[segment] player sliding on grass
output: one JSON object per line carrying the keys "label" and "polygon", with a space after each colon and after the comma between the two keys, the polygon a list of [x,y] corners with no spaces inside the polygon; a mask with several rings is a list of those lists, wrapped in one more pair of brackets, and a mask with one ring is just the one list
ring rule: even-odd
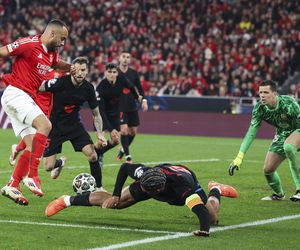
{"label": "player sliding on grass", "polygon": [[[160,201],[169,203],[171,205],[181,206],[185,205],[197,215],[200,223],[200,228],[192,233],[197,236],[209,236],[210,225],[218,222],[217,217],[220,205],[220,196],[233,197],[237,197],[237,191],[232,187],[214,182],[210,182],[208,186],[209,190],[208,198],[193,172],[185,166],[180,165],[164,164],[158,165],[152,168],[141,164],[122,163],[118,173],[113,195],[106,192],[95,192],[81,195],[71,196],[63,196],[51,202],[47,207],[45,213],[49,217],[70,206],[100,206],[103,208],[112,208],[119,209],[126,208],[138,202],[152,198]],[[123,186],[128,176],[136,180],[123,190]]]}
{"label": "player sliding on grass", "polygon": [[235,170],[239,170],[241,166],[244,156],[250,146],[256,135],[257,131],[260,126],[262,121],[264,121],[276,127],[276,133],[267,153],[264,164],[264,174],[270,187],[274,193],[270,196],[262,198],[262,200],[282,200],[285,198],[279,175],[276,170],[283,161],[288,158],[290,168],[296,188],[296,193],[289,198],[293,201],[300,201],[300,179],[299,175],[300,161],[296,151],[300,148],[300,108],[298,103],[293,97],[281,95],[277,95],[276,84],[274,81],[266,80],[260,83],[259,92],[260,100],[255,106],[252,113],[252,117],[249,129],[240,147],[239,153],[229,167],[229,174],[233,175]]}

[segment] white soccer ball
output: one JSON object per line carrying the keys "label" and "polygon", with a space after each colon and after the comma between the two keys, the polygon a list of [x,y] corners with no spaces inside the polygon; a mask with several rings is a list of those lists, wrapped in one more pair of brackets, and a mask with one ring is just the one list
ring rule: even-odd
{"label": "white soccer ball", "polygon": [[95,178],[91,175],[87,173],[81,173],[76,176],[73,181],[73,190],[78,194],[82,194],[92,192],[96,190],[96,183]]}

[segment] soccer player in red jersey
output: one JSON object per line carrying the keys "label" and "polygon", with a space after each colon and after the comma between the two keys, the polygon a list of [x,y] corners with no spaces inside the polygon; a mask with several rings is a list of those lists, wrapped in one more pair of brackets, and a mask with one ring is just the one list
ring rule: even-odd
{"label": "soccer player in red jersey", "polygon": [[68,30],[66,24],[56,19],[49,22],[43,34],[21,38],[12,43],[0,48],[0,57],[14,56],[15,58],[11,74],[5,74],[1,77],[7,86],[8,86],[3,93],[1,103],[5,111],[10,118],[15,135],[21,137],[25,143],[26,147],[19,159],[8,184],[1,189],[2,194],[13,200],[20,205],[27,205],[28,201],[19,189],[19,184],[22,179],[25,185],[32,192],[39,196],[43,196],[38,175],[38,168],[46,143],[48,135],[51,129],[51,123],[38,105],[37,96],[38,89],[50,68],[56,69],[63,72],[71,71],[73,74],[76,70],[74,67],[60,59],[57,50],[58,48],[63,46],[68,36]]}
{"label": "soccer player in red jersey", "polygon": [[[46,116],[49,118],[51,113],[53,103],[52,102],[53,94],[49,92],[38,92],[37,95],[36,102]],[[11,148],[11,154],[9,157],[9,164],[13,167],[16,163],[16,159],[19,153],[25,149],[26,145],[23,139],[21,139],[18,144],[13,144]],[[45,80],[48,80],[58,78],[64,75],[64,73],[63,72],[59,72],[51,68],[48,72],[45,77]]]}

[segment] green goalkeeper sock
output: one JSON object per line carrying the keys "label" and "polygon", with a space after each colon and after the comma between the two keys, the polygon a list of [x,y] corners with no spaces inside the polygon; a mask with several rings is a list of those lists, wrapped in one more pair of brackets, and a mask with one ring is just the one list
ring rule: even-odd
{"label": "green goalkeeper sock", "polygon": [[297,149],[294,145],[290,144],[284,144],[284,150],[287,158],[288,158],[290,170],[292,175],[292,177],[296,186],[296,189],[300,189],[300,177],[298,172],[298,168],[300,171],[300,160],[298,156],[297,155]]}
{"label": "green goalkeeper sock", "polygon": [[265,176],[267,180],[268,184],[275,193],[280,195],[284,195],[284,191],[283,191],[281,183],[280,178],[277,172],[275,170],[275,172],[267,174],[265,174]]}

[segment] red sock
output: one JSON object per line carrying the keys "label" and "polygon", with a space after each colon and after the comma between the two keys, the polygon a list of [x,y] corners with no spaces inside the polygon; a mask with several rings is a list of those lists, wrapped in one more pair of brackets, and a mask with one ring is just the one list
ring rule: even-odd
{"label": "red sock", "polygon": [[18,144],[16,148],[16,151],[19,152],[25,149],[26,148],[26,144],[23,139],[18,143]]}
{"label": "red sock", "polygon": [[31,152],[28,150],[24,150],[24,151],[19,158],[19,159],[15,168],[12,175],[12,182],[10,183],[10,187],[11,186],[18,188],[21,181],[27,174],[29,169],[29,164]]}
{"label": "red sock", "polygon": [[36,133],[33,138],[32,146],[31,159],[30,157],[29,172],[28,177],[30,177],[30,178],[38,176],[38,170],[39,164],[45,148],[47,140],[47,136],[43,134],[37,133]]}

